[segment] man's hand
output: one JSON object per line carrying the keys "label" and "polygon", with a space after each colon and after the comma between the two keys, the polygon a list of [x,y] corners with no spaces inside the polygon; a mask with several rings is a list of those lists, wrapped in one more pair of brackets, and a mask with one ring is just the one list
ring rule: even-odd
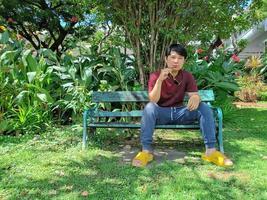
{"label": "man's hand", "polygon": [[195,95],[190,96],[187,106],[188,110],[191,111],[192,111],[198,108],[200,102],[200,98],[198,94],[193,94]]}
{"label": "man's hand", "polygon": [[168,77],[168,73],[169,74],[171,70],[167,68],[163,68],[165,69],[162,69],[160,74],[158,78],[158,80],[162,82],[164,80]]}

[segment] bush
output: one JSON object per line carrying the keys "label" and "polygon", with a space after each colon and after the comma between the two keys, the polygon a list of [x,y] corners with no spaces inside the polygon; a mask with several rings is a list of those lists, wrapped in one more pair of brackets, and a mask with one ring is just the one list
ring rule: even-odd
{"label": "bush", "polygon": [[187,70],[191,71],[195,78],[199,89],[213,89],[216,93],[220,94],[224,93],[224,96],[228,94],[233,96],[234,92],[239,89],[236,81],[235,76],[236,72],[239,72],[241,67],[244,64],[238,60],[239,58],[235,56],[235,61],[231,56],[231,54],[223,51],[219,50],[213,55],[207,59],[207,56],[202,56],[206,53],[201,48],[201,51],[197,50],[192,59],[191,58],[185,66]]}
{"label": "bush", "polygon": [[261,99],[261,95],[265,90],[266,92],[266,87],[263,81],[263,77],[261,73],[262,71],[262,63],[260,57],[254,56],[250,56],[252,57],[248,58],[244,66],[243,73],[238,76],[237,81],[240,87],[240,90],[235,93],[235,96],[239,98],[241,101],[250,102],[256,102],[256,101]]}

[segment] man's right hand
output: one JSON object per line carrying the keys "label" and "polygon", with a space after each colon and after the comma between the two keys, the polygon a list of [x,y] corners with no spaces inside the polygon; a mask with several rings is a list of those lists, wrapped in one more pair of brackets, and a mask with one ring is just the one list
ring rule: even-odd
{"label": "man's right hand", "polygon": [[161,68],[161,72],[158,78],[158,80],[162,82],[164,80],[168,77],[168,74],[172,71],[170,69],[166,68],[162,69]]}

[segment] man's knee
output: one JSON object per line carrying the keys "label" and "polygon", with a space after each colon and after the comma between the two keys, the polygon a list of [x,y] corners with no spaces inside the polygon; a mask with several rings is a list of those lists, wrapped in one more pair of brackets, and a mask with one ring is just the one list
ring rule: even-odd
{"label": "man's knee", "polygon": [[150,103],[147,103],[144,109],[144,112],[147,113],[155,113],[157,108],[157,104],[152,102],[148,102]]}
{"label": "man's knee", "polygon": [[198,111],[199,111],[203,114],[212,114],[212,108],[211,110],[210,105],[209,107],[206,103],[200,102],[198,109]]}

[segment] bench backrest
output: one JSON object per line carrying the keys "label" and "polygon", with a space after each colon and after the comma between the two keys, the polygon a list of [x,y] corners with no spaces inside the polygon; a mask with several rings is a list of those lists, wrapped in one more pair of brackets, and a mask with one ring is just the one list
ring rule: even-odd
{"label": "bench backrest", "polygon": [[[98,103],[101,102],[147,102],[149,101],[148,96],[148,92],[146,91],[116,91],[114,92],[93,92],[92,97],[92,102]],[[210,102],[215,100],[213,90],[199,90],[198,92],[203,102]],[[187,101],[189,97],[185,97],[185,101]]]}

